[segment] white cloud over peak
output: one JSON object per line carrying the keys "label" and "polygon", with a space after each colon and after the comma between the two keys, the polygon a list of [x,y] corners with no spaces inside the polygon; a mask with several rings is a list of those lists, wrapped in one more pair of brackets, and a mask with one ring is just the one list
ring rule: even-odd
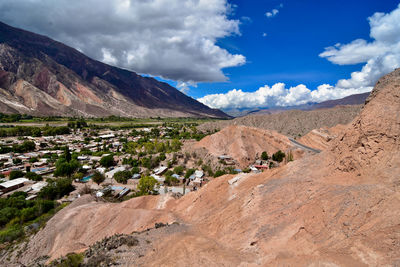
{"label": "white cloud over peak", "polygon": [[70,0],[37,0],[33,1],[19,0],[1,0],[0,5],[0,17],[3,22],[32,31],[43,34],[69,45],[98,60],[134,71],[177,81],[192,82],[204,82],[223,81],[228,80],[221,69],[242,65],[247,61],[242,54],[233,54],[217,45],[217,39],[240,34],[239,27],[240,21],[228,18],[234,8],[225,0],[203,0],[199,1],[185,0],[154,0],[150,1],[136,0],[85,0],[75,1],[72,5]]}
{"label": "white cloud over peak", "polygon": [[234,89],[222,94],[215,94],[207,95],[197,100],[211,107],[228,110],[238,108],[255,108],[278,107],[292,106],[305,104],[311,102],[322,102],[328,100],[341,98],[353,94],[367,92],[371,90],[371,88],[356,89],[340,89],[327,84],[320,85],[317,89],[312,91],[302,84],[287,89],[285,83],[277,83],[270,87],[271,86],[266,85],[253,92],[244,92],[241,90]]}
{"label": "white cloud over peak", "polygon": [[376,13],[372,16],[368,18],[371,30],[370,35],[373,41],[369,42],[362,39],[357,39],[347,44],[337,44],[333,46],[325,48],[324,52],[320,54],[320,57],[325,58],[334,64],[345,65],[365,63],[361,70],[351,73],[350,79],[342,79],[337,82],[335,86],[327,84],[320,85],[317,89],[311,90],[302,84],[295,87],[286,88],[283,83],[277,83],[271,87],[266,85],[253,92],[245,92],[235,89],[223,94],[219,94],[207,95],[197,100],[214,108],[228,109],[235,108],[264,108],[268,107],[300,105],[309,102],[321,102],[326,100],[342,98],[354,94],[367,92],[371,91],[377,80],[382,76],[400,67],[400,4],[396,9],[387,14],[383,13]]}

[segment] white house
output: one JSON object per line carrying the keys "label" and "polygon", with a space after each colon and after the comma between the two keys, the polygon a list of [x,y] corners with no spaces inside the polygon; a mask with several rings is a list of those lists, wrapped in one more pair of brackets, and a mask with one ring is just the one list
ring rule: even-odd
{"label": "white house", "polygon": [[111,178],[109,179],[113,178],[114,174],[120,171],[123,171],[127,169],[123,166],[120,167],[114,168],[114,169],[110,171],[105,173],[106,178]]}

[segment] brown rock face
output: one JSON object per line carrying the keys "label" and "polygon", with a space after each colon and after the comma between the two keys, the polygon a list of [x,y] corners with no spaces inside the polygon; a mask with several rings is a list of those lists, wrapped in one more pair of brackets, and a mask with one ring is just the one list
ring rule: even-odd
{"label": "brown rock face", "polygon": [[[122,211],[133,215],[143,209],[153,212],[140,223],[145,224],[162,218],[172,218],[187,226],[184,232],[176,232],[152,242],[152,249],[147,250],[140,259],[129,261],[116,255],[117,263],[127,266],[145,265],[150,266],[170,265],[179,266],[205,265],[212,266],[398,266],[400,262],[400,184],[399,180],[400,152],[399,134],[400,130],[400,69],[380,79],[361,113],[346,130],[333,141],[324,152],[289,163],[281,168],[258,174],[227,175],[213,180],[197,192],[193,192],[177,200],[162,199],[158,196],[134,199],[129,203],[114,204],[112,214]],[[26,265],[35,257],[48,253],[52,256],[74,250],[67,243],[78,243],[79,237],[71,237],[70,232],[78,231],[80,206],[72,206],[55,216],[32,240],[43,240],[52,228],[54,243],[30,242],[27,251],[37,251],[37,254],[27,254],[19,260]],[[137,228],[136,218],[125,217],[131,223],[110,221],[108,215],[85,226],[85,232],[96,234],[87,240],[101,239],[105,234],[93,231],[99,224],[109,234],[131,230],[133,225]],[[97,204],[93,209],[84,208],[88,212],[106,214],[108,204]]]}
{"label": "brown rock face", "polygon": [[360,115],[352,122],[352,127],[337,139],[331,150],[337,157],[336,162],[338,169],[345,171],[354,171],[364,175],[376,175],[377,178],[395,178],[395,173],[399,173],[400,167],[400,69],[397,70],[381,78],[376,85]]}
{"label": "brown rock face", "polygon": [[[46,37],[11,27],[0,22],[0,90],[0,111],[10,113],[20,112],[36,115],[87,116],[106,116],[111,115],[145,117],[199,117],[230,118],[226,114],[219,110],[212,109],[187,96],[166,83],[160,82],[152,78],[146,78],[129,71],[110,66],[91,59],[74,49]],[[24,85],[24,96],[20,95],[22,81]]]}

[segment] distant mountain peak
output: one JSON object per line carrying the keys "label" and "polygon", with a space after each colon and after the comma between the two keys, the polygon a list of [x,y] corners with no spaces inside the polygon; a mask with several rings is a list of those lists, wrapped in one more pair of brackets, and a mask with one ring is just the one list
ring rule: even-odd
{"label": "distant mountain peak", "polygon": [[0,22],[0,112],[9,113],[28,113],[34,115],[50,115],[99,117],[111,115],[138,117],[198,117],[229,118],[229,116],[220,110],[212,109],[181,92],[168,84],[149,77],[143,77],[133,72],[108,65],[90,58],[75,49],[44,36],[15,28]]}

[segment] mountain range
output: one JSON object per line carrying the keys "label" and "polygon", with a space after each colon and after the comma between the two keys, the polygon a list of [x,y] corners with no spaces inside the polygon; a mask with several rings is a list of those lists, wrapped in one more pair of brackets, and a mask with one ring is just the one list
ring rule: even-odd
{"label": "mountain range", "polygon": [[313,102],[301,105],[284,107],[277,107],[265,109],[239,109],[223,110],[228,114],[235,117],[250,115],[271,114],[283,112],[290,110],[313,110],[327,108],[332,108],[337,106],[350,105],[362,105],[370,94],[368,91],[367,93],[357,94],[351,95],[340,99],[330,100],[318,103]]}
{"label": "mountain range", "polygon": [[22,113],[40,116],[68,116],[101,117],[112,115],[128,117],[197,117],[230,118],[226,113],[216,109],[212,109],[181,92],[168,84],[149,77],[143,77],[133,72],[108,65],[90,58],[75,49],[41,35],[15,28],[0,22],[0,113]]}

